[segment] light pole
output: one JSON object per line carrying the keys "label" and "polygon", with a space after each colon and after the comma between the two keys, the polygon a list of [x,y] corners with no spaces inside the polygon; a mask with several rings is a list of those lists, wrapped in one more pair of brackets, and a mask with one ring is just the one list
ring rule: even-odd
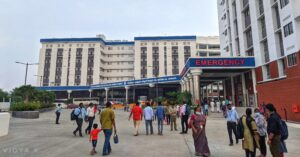
{"label": "light pole", "polygon": [[134,75],[133,80],[134,80],[133,85],[133,101],[135,104],[135,77]]}
{"label": "light pole", "polygon": [[42,86],[42,84],[43,76],[37,75],[35,75],[33,76],[40,77],[40,86]]}
{"label": "light pole", "polygon": [[[156,72],[154,76],[155,76],[156,80],[156,100],[158,103],[158,78],[157,80],[159,72]],[[152,68],[155,66],[146,66],[148,67],[152,67]]]}
{"label": "light pole", "polygon": [[26,62],[28,63],[16,62],[14,63],[26,65],[26,69],[25,78],[25,84],[24,84],[25,86],[27,82],[27,78],[28,66],[31,65],[38,65],[38,63],[30,63]]}

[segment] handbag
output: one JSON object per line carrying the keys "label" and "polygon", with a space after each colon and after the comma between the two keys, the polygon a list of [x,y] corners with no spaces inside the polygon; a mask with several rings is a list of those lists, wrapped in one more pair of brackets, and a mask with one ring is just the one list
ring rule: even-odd
{"label": "handbag", "polygon": [[115,133],[113,140],[114,138],[114,142],[116,145],[119,141],[118,135],[116,134]]}

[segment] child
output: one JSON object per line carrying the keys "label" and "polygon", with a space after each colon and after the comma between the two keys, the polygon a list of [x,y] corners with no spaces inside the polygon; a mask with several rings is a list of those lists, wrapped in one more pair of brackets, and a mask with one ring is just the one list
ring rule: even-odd
{"label": "child", "polygon": [[205,102],[204,107],[204,115],[207,116],[208,116],[208,104],[209,103]]}
{"label": "child", "polygon": [[93,124],[93,129],[90,133],[90,136],[89,141],[92,142],[93,149],[91,150],[90,154],[93,155],[98,152],[95,151],[95,150],[97,143],[98,135],[100,131],[101,133],[101,129],[98,129],[98,124],[94,123],[96,124]]}

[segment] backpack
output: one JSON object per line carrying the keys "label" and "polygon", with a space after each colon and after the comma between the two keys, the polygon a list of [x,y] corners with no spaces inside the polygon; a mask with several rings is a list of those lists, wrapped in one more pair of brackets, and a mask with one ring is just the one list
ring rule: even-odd
{"label": "backpack", "polygon": [[81,114],[81,109],[78,115],[75,114],[75,109],[72,110],[74,111],[72,111],[70,116],[71,118],[70,117],[71,121],[76,120],[77,120],[79,115]]}
{"label": "backpack", "polygon": [[243,126],[242,119],[244,116],[242,116],[238,121],[236,135],[238,139],[243,139],[244,137],[244,130]]}
{"label": "backpack", "polygon": [[191,114],[191,110],[189,106],[187,104],[186,106],[185,115],[190,115]]}
{"label": "backpack", "polygon": [[280,124],[281,139],[283,141],[287,139],[288,139],[289,133],[288,132],[288,128],[286,122],[282,120],[279,121],[281,121]]}

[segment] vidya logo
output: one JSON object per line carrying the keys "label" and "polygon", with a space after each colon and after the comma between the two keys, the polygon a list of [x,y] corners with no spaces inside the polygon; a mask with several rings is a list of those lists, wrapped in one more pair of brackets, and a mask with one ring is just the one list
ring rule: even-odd
{"label": "vidya logo", "polygon": [[6,148],[2,148],[2,153],[16,154],[23,153],[34,153],[38,152],[38,149],[34,148],[30,148],[16,147],[8,147]]}

